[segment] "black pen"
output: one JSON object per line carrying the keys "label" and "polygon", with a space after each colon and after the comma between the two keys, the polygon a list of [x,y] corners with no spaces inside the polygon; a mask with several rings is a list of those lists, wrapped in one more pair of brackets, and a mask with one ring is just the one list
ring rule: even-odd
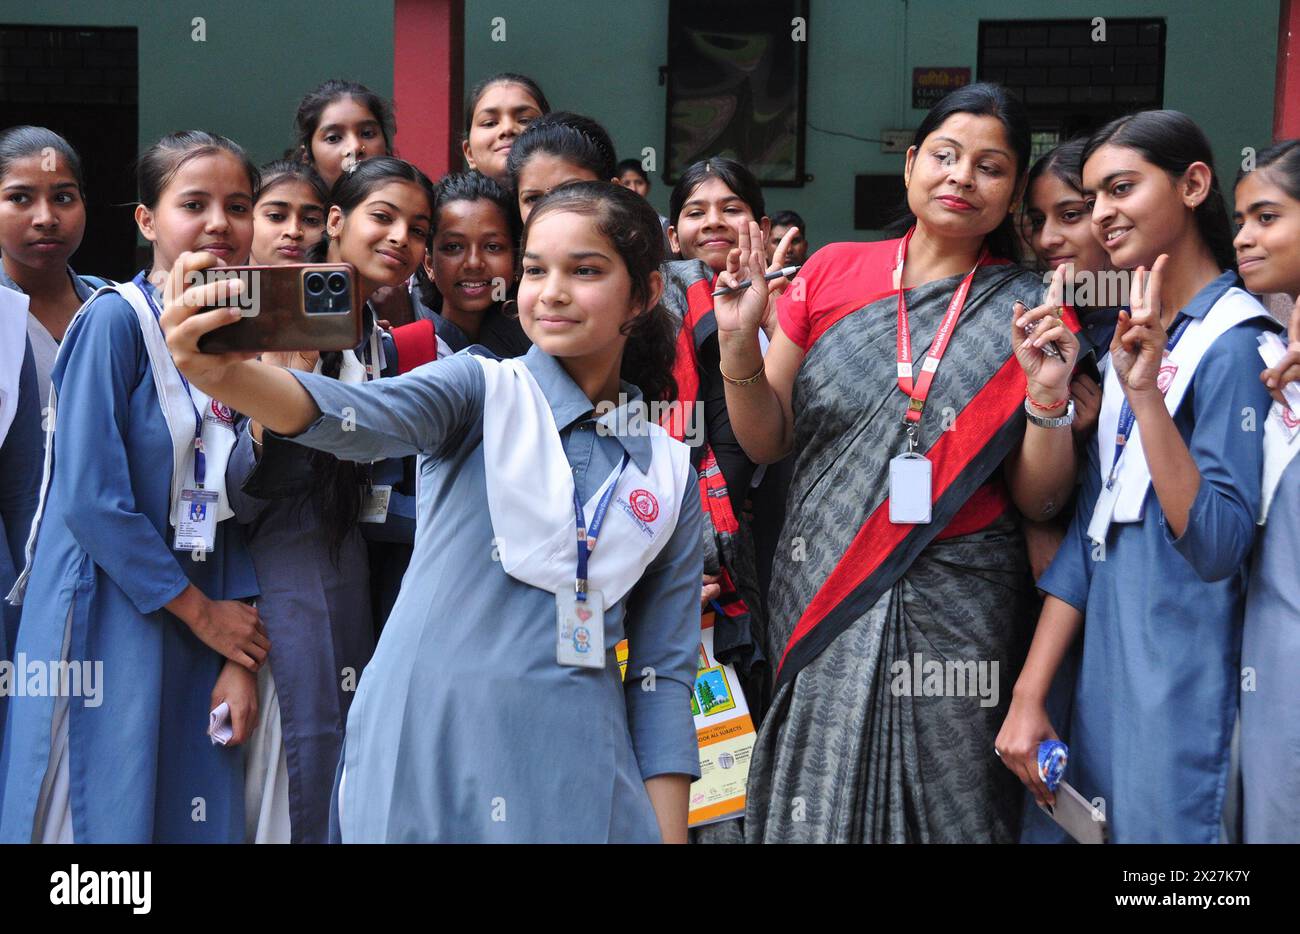
{"label": "black pen", "polygon": [[[763,278],[767,281],[771,281],[779,278],[791,276],[802,267],[797,265],[795,266],[788,266],[776,271],[767,273]],[[714,297],[734,292],[741,291],[749,287],[752,283],[752,279],[746,279],[730,289],[725,287],[716,289],[711,293]]]}

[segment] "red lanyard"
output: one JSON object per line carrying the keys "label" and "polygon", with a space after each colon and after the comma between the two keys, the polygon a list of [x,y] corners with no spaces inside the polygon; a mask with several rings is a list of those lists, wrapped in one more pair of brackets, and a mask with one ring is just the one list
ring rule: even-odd
{"label": "red lanyard", "polygon": [[921,368],[920,376],[913,382],[912,352],[907,308],[902,285],[902,270],[908,245],[915,230],[913,226],[899,243],[895,268],[899,278],[897,344],[897,374],[899,388],[911,398],[904,419],[911,424],[919,423],[939,364],[949,344],[970,289],[976,271],[987,255],[987,248],[982,249],[975,265],[962,281],[954,294]]}

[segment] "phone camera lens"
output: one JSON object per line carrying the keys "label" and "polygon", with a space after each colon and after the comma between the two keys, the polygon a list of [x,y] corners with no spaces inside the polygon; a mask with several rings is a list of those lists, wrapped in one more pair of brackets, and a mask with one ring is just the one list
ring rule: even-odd
{"label": "phone camera lens", "polygon": [[308,275],[305,280],[305,286],[308,293],[312,295],[319,295],[323,293],[326,285],[325,276],[320,273],[313,272]]}
{"label": "phone camera lens", "polygon": [[335,272],[329,275],[328,280],[328,287],[330,292],[335,295],[341,295],[345,293],[347,289],[347,279],[343,274]]}

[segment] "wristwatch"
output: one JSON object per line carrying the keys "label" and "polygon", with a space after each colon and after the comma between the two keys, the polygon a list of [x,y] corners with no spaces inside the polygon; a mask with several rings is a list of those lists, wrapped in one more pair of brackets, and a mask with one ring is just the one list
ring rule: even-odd
{"label": "wristwatch", "polygon": [[1031,408],[1030,400],[1026,399],[1024,406],[1025,412],[1030,422],[1042,428],[1051,429],[1069,426],[1074,421],[1075,409],[1073,399],[1069,400],[1064,414],[1056,417],[1046,417],[1036,414]]}

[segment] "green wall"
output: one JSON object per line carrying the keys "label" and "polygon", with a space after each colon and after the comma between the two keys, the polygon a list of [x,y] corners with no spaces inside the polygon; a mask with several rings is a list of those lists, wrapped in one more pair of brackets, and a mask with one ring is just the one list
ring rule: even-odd
{"label": "green wall", "polygon": [[[928,66],[975,66],[980,19],[1163,17],[1167,19],[1165,106],[1189,112],[1209,134],[1223,175],[1232,177],[1243,146],[1263,147],[1271,141],[1278,16],[1278,0],[1233,0],[1229,3],[1164,0],[980,0],[811,0],[809,23],[808,119],[821,128],[876,138],[882,129],[915,128],[924,114],[910,107],[911,68]],[[658,83],[658,69],[667,58],[667,3],[662,0],[624,0],[586,4],[582,15],[562,15],[559,4],[527,0],[466,0],[465,86],[497,70],[528,73],[541,83],[554,107],[591,114],[608,128],[622,156],[639,156],[642,146],[664,147],[666,93]],[[816,179],[802,188],[770,188],[765,191],[769,211],[790,207],[806,217],[814,244],[867,237],[852,227],[853,175],[902,171],[902,156],[881,154],[879,145],[808,131],[805,170]],[[493,17],[505,17],[506,42],[492,41]],[[665,213],[668,191],[656,183],[650,199]]]}
{"label": "green wall", "polygon": [[[1039,0],[810,0],[808,118],[821,128],[874,137],[881,129],[915,127],[923,114],[909,107],[912,66],[975,66],[979,19],[1162,16],[1168,20],[1165,104],[1194,115],[1210,135],[1225,176],[1230,176],[1244,146],[1262,146],[1270,142],[1279,0],[1234,0],[1230,4],[1168,0],[1057,0],[1048,7]],[[57,4],[0,0],[0,23],[139,27],[140,141],[144,145],[166,132],[197,125],[233,136],[261,160],[276,156],[291,143],[292,114],[301,95],[325,77],[350,76],[389,96],[392,88],[393,4],[379,0],[360,3],[209,0],[202,4],[178,4],[164,0],[62,0]],[[666,90],[658,84],[658,68],[666,63],[667,3],[663,0],[597,0],[566,4],[555,0],[465,0],[465,84],[499,70],[522,71],[540,80],[554,106],[590,114],[607,125],[622,155],[638,155],[645,145],[663,154]],[[879,145],[808,131],[805,168],[816,180],[800,189],[768,188],[768,209],[792,208],[805,214],[815,243],[866,236],[852,227],[852,184],[854,174],[901,171],[902,156],[881,154]],[[207,42],[191,41],[191,17],[205,16]],[[669,192],[656,183],[651,200],[664,212]],[[493,18],[505,18],[505,42],[493,41]]]}
{"label": "green wall", "polygon": [[[293,143],[292,128],[297,102],[307,90],[329,77],[351,77],[391,97],[393,13],[391,2],[331,3],[237,0],[205,0],[201,3],[177,3],[172,0],[0,0],[0,23],[63,26],[134,26],[138,28],[139,82],[139,139],[142,147],[171,131],[198,127],[227,135],[244,145],[259,163],[278,156]],[[206,42],[193,41],[193,17],[205,19]]]}

